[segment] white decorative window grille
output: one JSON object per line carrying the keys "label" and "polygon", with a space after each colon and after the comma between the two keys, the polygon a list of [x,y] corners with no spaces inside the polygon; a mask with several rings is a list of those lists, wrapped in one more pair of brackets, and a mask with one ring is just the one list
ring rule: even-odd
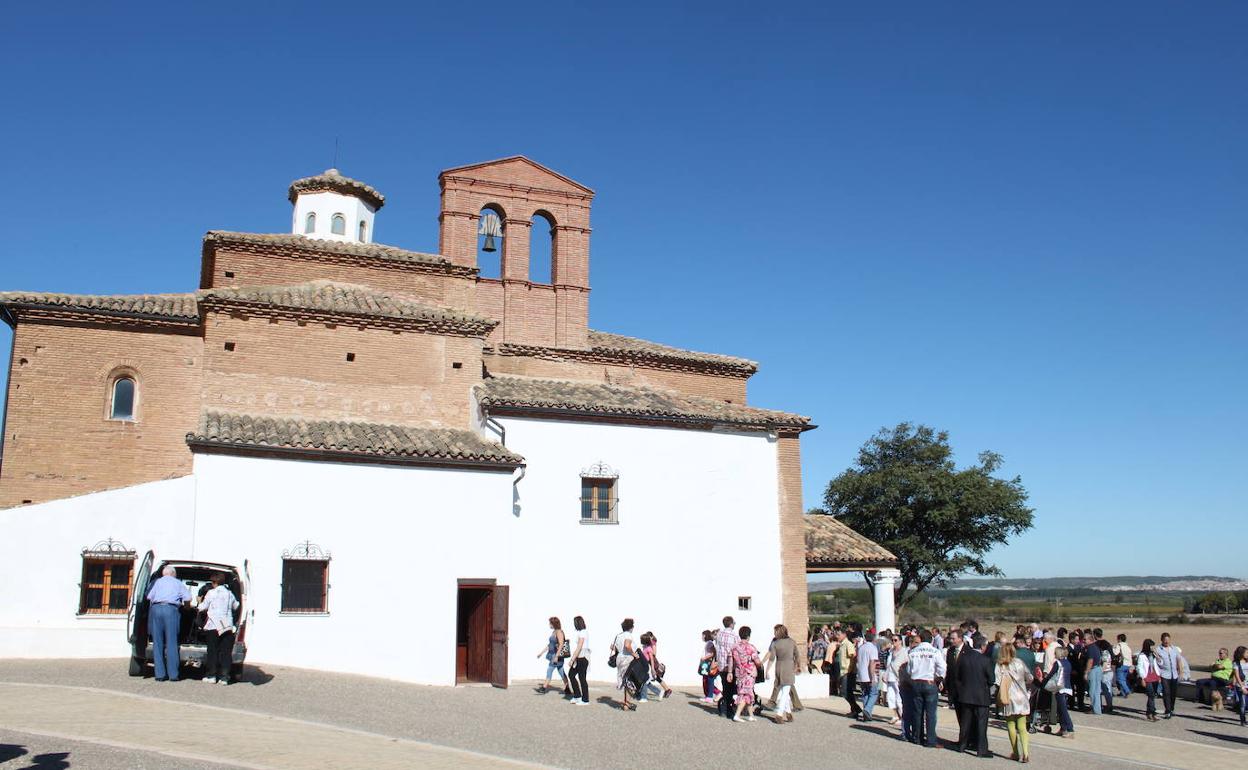
{"label": "white decorative window grille", "polygon": [[606,463],[600,461],[581,471],[581,493],[580,497],[581,511],[580,523],[585,524],[618,524],[618,474]]}

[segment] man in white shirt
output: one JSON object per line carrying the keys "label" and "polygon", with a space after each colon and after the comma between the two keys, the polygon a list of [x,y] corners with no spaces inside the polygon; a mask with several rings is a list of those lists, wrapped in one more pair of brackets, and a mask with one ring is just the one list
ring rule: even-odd
{"label": "man in white shirt", "polygon": [[861,710],[855,716],[860,721],[867,722],[872,721],[872,713],[879,694],[879,650],[873,633],[869,631],[865,633],[863,643],[859,645],[856,659],[857,677],[860,688],[865,694],[864,703]]}
{"label": "man in white shirt", "polygon": [[207,592],[200,603],[200,610],[206,613],[204,632],[207,642],[203,682],[229,684],[236,627],[234,613],[239,607],[239,602],[225,584],[227,577],[218,571],[211,576],[212,589]]}
{"label": "man in white shirt", "polygon": [[1127,642],[1127,635],[1119,633],[1117,637],[1117,642],[1112,646],[1111,654],[1116,662],[1115,679],[1119,697],[1124,698],[1128,697],[1131,693],[1129,682],[1129,674],[1134,668],[1131,649]]}
{"label": "man in white shirt", "polygon": [[912,720],[912,742],[931,747],[937,746],[936,728],[938,697],[940,681],[945,678],[947,666],[944,654],[931,645],[931,631],[924,630],[920,632],[920,643],[910,650],[905,668],[913,689],[916,708],[907,713],[907,719]]}

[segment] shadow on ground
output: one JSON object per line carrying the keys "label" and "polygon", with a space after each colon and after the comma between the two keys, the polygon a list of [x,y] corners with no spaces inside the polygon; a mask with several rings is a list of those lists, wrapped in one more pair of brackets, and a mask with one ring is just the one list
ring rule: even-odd
{"label": "shadow on ground", "polygon": [[[68,760],[69,752],[56,752],[36,755],[29,758],[30,764],[20,765],[10,765],[16,770],[63,770],[71,767]],[[9,744],[0,744],[0,765],[9,766],[8,763],[26,756],[28,752],[24,746]]]}

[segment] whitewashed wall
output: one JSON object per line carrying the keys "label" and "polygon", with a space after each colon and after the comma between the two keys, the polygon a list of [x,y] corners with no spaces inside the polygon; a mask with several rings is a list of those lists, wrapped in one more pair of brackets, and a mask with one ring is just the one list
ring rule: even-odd
{"label": "whitewashed wall", "polygon": [[[435,684],[454,684],[457,578],[502,575],[510,573],[510,535],[516,524],[510,513],[511,474],[385,466],[197,455],[195,461],[198,495],[196,535],[198,557],[238,564],[249,561],[253,618],[247,637],[250,661],[276,663]],[[328,614],[321,616],[280,615],[282,552],[308,540],[330,552]]]}
{"label": "whitewashed wall", "polygon": [[0,511],[0,657],[59,658],[126,656],[125,615],[78,615],[82,569],[81,551],[111,537],[137,552],[139,560],[149,548],[190,559],[195,479],[190,476]]}
{"label": "whitewashed wall", "polygon": [[[364,243],[372,243],[374,239],[373,230],[376,210],[372,206],[356,197],[329,191],[318,191],[299,194],[295,202],[292,217],[292,233],[305,235],[310,238],[349,242],[360,242],[358,230],[360,220],[366,223]],[[342,214],[345,219],[345,231],[340,235],[331,232],[333,214]],[[310,213],[316,213],[316,224],[314,233],[305,233],[306,216]]]}
{"label": "whitewashed wall", "polygon": [[[756,642],[764,647],[771,638],[771,627],[782,619],[776,444],[762,433],[728,433],[524,419],[503,418],[508,447],[525,456],[529,469],[519,485],[519,531],[514,545],[516,572],[512,579],[510,676],[518,680],[544,675],[544,662],[533,657],[547,635],[546,618],[556,614],[569,629],[573,615],[584,615],[592,636],[591,679],[609,679],[615,674],[606,664],[608,646],[624,617],[635,618],[637,633],[652,631],[658,636],[660,657],[667,662],[671,683],[699,683],[695,668],[702,651],[701,630],[717,627],[725,613],[756,629]],[[580,525],[580,472],[600,460],[619,472],[619,525]],[[751,612],[737,611],[738,596],[751,596]]]}
{"label": "whitewashed wall", "polygon": [[[529,465],[513,501],[512,474],[197,454],[192,477],[0,512],[0,656],[125,656],[124,618],[76,618],[81,548],[111,536],[140,552],[153,548],[158,558],[181,558],[250,565],[252,622],[247,637],[249,660],[445,685],[454,684],[457,579],[492,578],[511,587],[509,676],[514,680],[543,676],[545,663],[535,657],[548,634],[546,619],[557,614],[570,629],[573,615],[585,616],[592,636],[591,680],[610,679],[606,650],[624,616],[636,618],[637,632],[655,631],[673,683],[695,684],[701,629],[714,628],[725,613],[754,628],[761,647],[782,615],[775,444],[767,436],[505,418],[508,447],[524,455]],[[309,540],[330,552],[328,614],[314,616],[280,614],[282,552]],[[581,469],[602,460],[619,472],[619,525],[581,525],[579,498]],[[738,596],[751,596],[752,610],[738,611]]]}

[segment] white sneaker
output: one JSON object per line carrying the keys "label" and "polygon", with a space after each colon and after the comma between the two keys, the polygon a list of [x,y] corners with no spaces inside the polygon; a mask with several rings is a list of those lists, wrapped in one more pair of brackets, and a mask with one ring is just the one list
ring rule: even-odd
{"label": "white sneaker", "polygon": [[217,680],[217,683],[221,685],[227,685],[229,684],[229,680],[225,678],[221,678]]}
{"label": "white sneaker", "polygon": [[583,701],[577,700],[579,701],[574,701],[577,705],[584,706],[588,706],[593,705],[588,701]]}
{"label": "white sneaker", "polygon": [[738,716],[734,716],[731,721],[738,722],[744,722],[745,720]]}
{"label": "white sneaker", "polygon": [[218,681],[216,677],[205,677],[201,680],[206,683],[215,683]]}
{"label": "white sneaker", "polygon": [[746,721],[751,722],[756,721],[755,717],[751,715],[751,716],[746,717]]}

